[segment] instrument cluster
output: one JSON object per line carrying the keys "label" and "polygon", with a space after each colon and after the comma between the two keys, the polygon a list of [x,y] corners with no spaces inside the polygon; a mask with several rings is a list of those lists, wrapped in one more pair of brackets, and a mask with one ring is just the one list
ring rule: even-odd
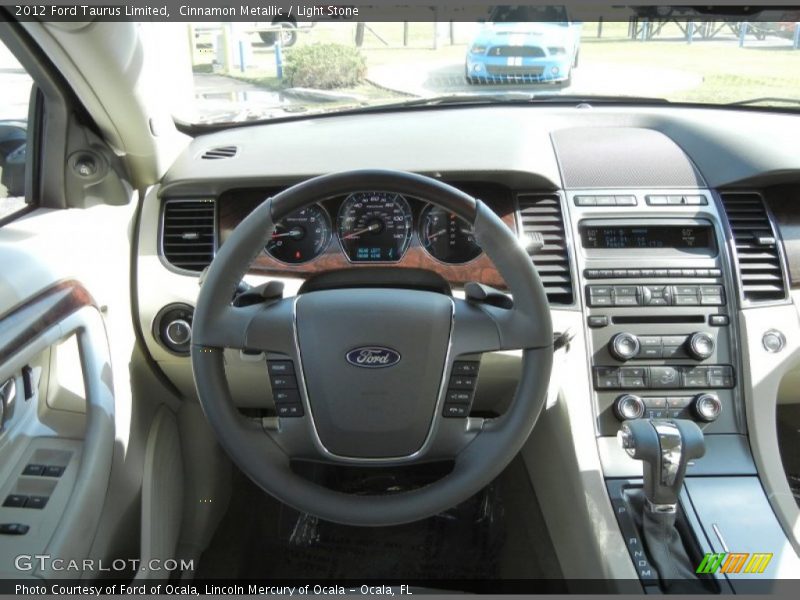
{"label": "instrument cluster", "polygon": [[[353,192],[343,199],[336,210],[329,211],[322,202],[296,211],[278,222],[265,251],[276,260],[289,264],[302,264],[313,260],[325,252],[331,243],[336,243],[350,263],[392,263],[401,260],[410,246],[413,236],[418,236],[420,244],[431,257],[445,264],[465,264],[480,256],[482,251],[475,241],[471,224],[436,205],[408,198],[398,193],[378,191]],[[335,223],[331,216],[333,211],[336,215]],[[330,208],[335,208],[335,204],[329,204]]]}

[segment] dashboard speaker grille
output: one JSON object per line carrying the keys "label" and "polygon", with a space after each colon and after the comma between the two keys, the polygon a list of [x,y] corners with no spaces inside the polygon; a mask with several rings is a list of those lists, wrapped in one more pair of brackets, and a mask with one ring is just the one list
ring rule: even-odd
{"label": "dashboard speaker grille", "polygon": [[568,248],[565,231],[561,200],[557,194],[519,194],[517,197],[522,231],[523,235],[540,234],[544,240],[544,247],[532,256],[532,260],[539,273],[551,304],[573,304],[573,289]]}
{"label": "dashboard speaker grille", "polygon": [[213,259],[215,250],[215,204],[213,200],[170,200],[165,203],[164,210],[161,244],[164,258],[175,267],[192,271],[201,271],[210,264]]}
{"label": "dashboard speaker grille", "polygon": [[753,302],[785,299],[786,293],[777,236],[771,222],[762,197],[754,193],[722,193],[721,197],[731,229],[735,245],[735,256],[740,284],[744,298]]}

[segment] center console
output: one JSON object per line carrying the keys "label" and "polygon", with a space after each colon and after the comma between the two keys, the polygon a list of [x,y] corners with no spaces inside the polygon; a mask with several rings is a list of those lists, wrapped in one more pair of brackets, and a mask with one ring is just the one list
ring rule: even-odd
{"label": "center console", "polygon": [[[678,418],[695,420],[707,434],[743,433],[743,421],[738,407],[736,335],[733,321],[735,294],[731,288],[725,256],[725,238],[712,194],[705,190],[625,192],[610,190],[599,193],[573,193],[569,199],[589,341],[592,380],[597,431],[600,436],[615,436],[623,421],[641,418]],[[627,198],[624,205],[607,200]]]}

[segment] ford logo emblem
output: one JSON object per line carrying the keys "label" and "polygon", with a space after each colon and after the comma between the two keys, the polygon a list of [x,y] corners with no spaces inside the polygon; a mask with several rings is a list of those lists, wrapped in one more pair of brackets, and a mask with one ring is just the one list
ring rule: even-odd
{"label": "ford logo emblem", "polygon": [[377,346],[367,346],[353,349],[346,354],[346,360],[351,364],[358,367],[371,368],[381,368],[393,366],[401,360],[401,355],[396,351],[389,348]]}

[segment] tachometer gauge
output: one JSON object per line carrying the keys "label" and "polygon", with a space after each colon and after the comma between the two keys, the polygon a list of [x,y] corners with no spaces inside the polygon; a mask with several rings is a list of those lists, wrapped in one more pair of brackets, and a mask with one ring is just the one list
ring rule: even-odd
{"label": "tachometer gauge", "polygon": [[471,224],[466,221],[439,207],[428,204],[421,214],[418,234],[422,245],[429,254],[441,262],[451,264],[460,264],[468,262],[479,256],[482,251],[475,241]]}
{"label": "tachometer gauge", "polygon": [[399,194],[383,192],[358,192],[347,196],[338,213],[338,233],[343,251],[351,262],[394,262],[400,260],[407,250],[412,234],[412,214],[407,200]]}
{"label": "tachometer gauge", "polygon": [[277,223],[271,239],[267,244],[265,250],[274,258],[285,263],[298,264],[312,260],[321,254],[329,244],[332,233],[332,226],[330,218],[326,210],[318,205],[311,205],[292,213]]}

